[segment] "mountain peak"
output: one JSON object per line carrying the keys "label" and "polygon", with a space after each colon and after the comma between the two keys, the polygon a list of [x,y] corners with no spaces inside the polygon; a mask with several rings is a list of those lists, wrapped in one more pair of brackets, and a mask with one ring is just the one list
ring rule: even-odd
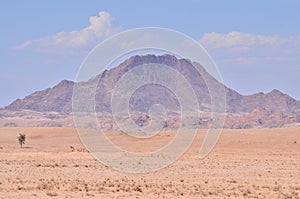
{"label": "mountain peak", "polygon": [[276,95],[281,94],[279,95],[284,95],[284,93],[283,93],[277,89],[273,89],[272,91],[267,94],[271,94],[274,95],[275,94]]}
{"label": "mountain peak", "polygon": [[64,86],[62,85],[70,85],[74,84],[74,82],[70,80],[63,80],[61,81],[56,85]]}
{"label": "mountain peak", "polygon": [[133,56],[126,60],[121,64],[121,66],[125,66],[131,68],[138,65],[143,64],[154,63],[165,64],[171,66],[172,66],[176,65],[179,61],[175,56],[168,54],[160,55],[148,54],[146,55],[137,55]]}

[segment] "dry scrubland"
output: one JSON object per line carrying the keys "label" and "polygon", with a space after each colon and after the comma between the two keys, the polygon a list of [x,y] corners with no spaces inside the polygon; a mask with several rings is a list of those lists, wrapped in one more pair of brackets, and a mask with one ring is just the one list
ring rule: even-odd
{"label": "dry scrubland", "polygon": [[[117,172],[94,160],[90,154],[81,149],[83,147],[74,129],[56,128],[1,128],[0,133],[0,198],[110,198],[114,197],[123,198],[262,198],[300,198],[300,128],[268,129],[238,130],[224,130],[216,147],[210,155],[204,159],[199,159],[197,153],[204,135],[204,131],[199,131],[198,136],[192,146],[182,158],[168,167],[152,173],[135,175]],[[139,143],[128,150],[147,151],[141,141],[125,138],[121,135],[115,133],[110,136],[115,143],[125,147],[132,146],[131,142]],[[172,137],[170,131],[160,136],[155,137],[151,140],[159,145],[166,142]],[[16,138],[20,132],[26,133],[27,137],[25,148],[20,149]],[[70,146],[75,147],[72,152]]]}

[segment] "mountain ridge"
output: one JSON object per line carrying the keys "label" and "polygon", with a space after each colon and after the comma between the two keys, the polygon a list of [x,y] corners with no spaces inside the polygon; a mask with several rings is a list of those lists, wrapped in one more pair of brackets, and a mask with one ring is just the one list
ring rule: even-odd
{"label": "mountain ridge", "polygon": [[[95,106],[96,112],[103,113],[111,113],[110,103],[111,95],[111,91],[116,83],[125,73],[139,65],[151,63],[163,64],[179,71],[191,84],[198,98],[201,110],[208,112],[210,103],[210,97],[207,86],[205,81],[211,81],[213,86],[224,86],[226,95],[226,115],[233,115],[237,114],[242,115],[249,114],[256,110],[265,110],[270,111],[264,115],[283,115],[287,116],[292,115],[297,117],[300,113],[300,102],[276,89],[266,93],[261,92],[250,95],[242,95],[236,91],[227,87],[215,79],[202,67],[200,75],[193,66],[193,62],[187,59],[179,59],[171,55],[137,55],[129,58],[116,67],[106,70],[102,73],[97,75],[96,79],[88,81],[93,81],[97,80],[98,84],[95,95],[96,102]],[[18,99],[1,109],[7,111],[20,111],[29,110],[39,112],[57,112],[62,114],[69,115],[72,111],[72,93],[75,82],[68,80],[63,80],[53,87],[35,92],[22,99]],[[178,108],[178,104],[170,92],[158,87],[153,86],[151,87],[144,87],[142,91],[138,91],[133,95],[131,103],[132,110],[138,112],[146,112],[155,103],[160,103],[172,110]],[[296,119],[295,123],[300,122]]]}

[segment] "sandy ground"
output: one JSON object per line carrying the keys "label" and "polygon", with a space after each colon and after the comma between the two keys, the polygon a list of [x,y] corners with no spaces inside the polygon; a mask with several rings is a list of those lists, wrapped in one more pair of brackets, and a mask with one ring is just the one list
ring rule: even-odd
{"label": "sandy ground", "polygon": [[[146,174],[131,174],[115,171],[97,161],[87,152],[71,152],[70,146],[79,149],[83,148],[75,129],[55,128],[0,128],[0,198],[296,198],[300,198],[300,128],[268,129],[238,130],[224,130],[214,150],[204,159],[198,158],[198,152],[204,133],[203,129],[199,132],[191,148],[175,163],[163,169]],[[167,133],[153,138],[145,144],[140,140],[127,138],[119,134],[110,134],[111,141],[130,150],[147,151],[166,143],[172,136],[172,132]],[[26,133],[27,137],[25,147],[21,150],[17,141],[17,137],[20,132]],[[154,143],[151,147],[148,143]]]}

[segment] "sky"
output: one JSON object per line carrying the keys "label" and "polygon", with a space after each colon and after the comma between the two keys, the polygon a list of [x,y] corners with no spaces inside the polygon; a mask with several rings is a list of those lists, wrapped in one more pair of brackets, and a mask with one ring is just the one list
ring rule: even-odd
{"label": "sky", "polygon": [[197,0],[177,1],[173,0],[155,1],[148,1],[128,0],[124,1],[108,0],[101,1],[91,0],[87,1],[81,0],[51,0],[46,1],[32,0],[23,1],[11,0],[2,0],[0,8],[0,56],[1,60],[0,87],[0,106],[4,106],[19,98],[23,98],[33,92],[54,86],[63,79],[74,80],[81,64],[93,48],[102,41],[120,32],[135,28],[150,27],[169,28],[185,34],[201,44],[208,52],[217,65],[224,82],[229,87],[245,95],[253,94],[259,92],[269,92],[276,88],[296,99],[300,100],[300,25],[300,1],[294,0],[269,0],[261,1],[255,0],[249,1],[229,0],[225,1],[209,0]]}

